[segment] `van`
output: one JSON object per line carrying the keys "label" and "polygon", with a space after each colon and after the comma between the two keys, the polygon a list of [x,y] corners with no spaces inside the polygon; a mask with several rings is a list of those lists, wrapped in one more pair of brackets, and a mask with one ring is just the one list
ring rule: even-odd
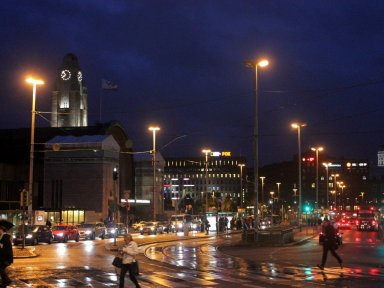
{"label": "van", "polygon": [[187,223],[187,225],[190,225],[192,221],[192,216],[189,214],[181,214],[179,215],[172,215],[170,219],[170,231],[172,232],[176,232],[183,231],[183,227],[184,223]]}

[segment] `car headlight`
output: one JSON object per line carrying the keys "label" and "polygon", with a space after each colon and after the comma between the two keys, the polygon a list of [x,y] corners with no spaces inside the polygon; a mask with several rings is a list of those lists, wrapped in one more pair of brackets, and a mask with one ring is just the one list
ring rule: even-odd
{"label": "car headlight", "polygon": [[57,236],[61,237],[65,234],[62,232],[60,233],[58,233]]}
{"label": "car headlight", "polygon": [[156,229],[153,227],[150,228],[152,232],[153,231]]}
{"label": "car headlight", "polygon": [[85,235],[86,233],[87,235],[91,234],[92,231],[85,231]]}
{"label": "car headlight", "polygon": [[178,228],[182,228],[183,225],[182,224],[178,224]]}
{"label": "car headlight", "polygon": [[139,230],[142,231],[143,229],[143,227],[140,227]]}
{"label": "car headlight", "polygon": [[117,233],[116,232],[116,229],[112,229],[109,231],[113,234]]}
{"label": "car headlight", "polygon": [[26,237],[26,239],[30,239],[34,236],[31,234],[27,234]]}

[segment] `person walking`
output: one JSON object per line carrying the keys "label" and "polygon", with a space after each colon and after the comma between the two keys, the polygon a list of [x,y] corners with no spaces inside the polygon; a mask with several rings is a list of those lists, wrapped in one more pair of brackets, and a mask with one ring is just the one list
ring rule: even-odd
{"label": "person walking", "polygon": [[206,234],[207,236],[209,234],[209,230],[210,226],[208,219],[206,219],[205,218],[204,223]]}
{"label": "person walking", "polygon": [[5,232],[8,230],[0,225],[0,273],[1,279],[2,281],[0,286],[1,288],[6,287],[13,281],[9,278],[9,277],[6,271],[6,268],[13,263],[13,252],[12,247],[11,236]]}
{"label": "person walking", "polygon": [[138,246],[136,242],[133,239],[131,234],[125,234],[124,237],[125,244],[123,248],[122,249],[123,256],[122,257],[122,265],[120,274],[119,279],[119,288],[124,288],[124,282],[126,273],[129,272],[129,277],[131,281],[135,284],[136,288],[140,288],[141,287],[138,282],[135,276],[135,269],[134,265],[137,265],[137,263],[134,264],[135,260],[135,256],[139,253],[138,250]]}
{"label": "person walking", "polygon": [[323,270],[327,260],[328,251],[330,251],[333,257],[335,257],[339,263],[341,269],[343,268],[342,264],[343,262],[339,255],[337,254],[335,250],[336,250],[338,246],[336,238],[336,230],[333,224],[325,217],[322,226],[323,233],[324,235],[323,250],[322,261],[320,265],[316,265],[322,270]]}

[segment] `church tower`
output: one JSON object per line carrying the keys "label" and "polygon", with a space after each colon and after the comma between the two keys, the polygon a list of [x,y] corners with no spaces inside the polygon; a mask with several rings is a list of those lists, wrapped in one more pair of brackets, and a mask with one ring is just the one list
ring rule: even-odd
{"label": "church tower", "polygon": [[64,56],[62,64],[59,70],[52,95],[52,108],[51,127],[80,127],[88,125],[87,114],[88,109],[87,96],[87,88],[83,79],[82,72],[75,54],[70,53]]}

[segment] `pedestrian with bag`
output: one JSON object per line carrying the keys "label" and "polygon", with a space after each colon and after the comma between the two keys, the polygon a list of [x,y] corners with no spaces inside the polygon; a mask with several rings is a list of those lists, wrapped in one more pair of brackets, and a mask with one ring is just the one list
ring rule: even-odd
{"label": "pedestrian with bag", "polygon": [[6,271],[6,268],[13,263],[13,252],[12,247],[11,236],[5,232],[8,230],[4,227],[0,225],[0,270],[1,282],[2,280],[0,287],[7,287],[12,281],[9,277]]}
{"label": "pedestrian with bag", "polygon": [[135,275],[137,272],[135,271],[137,267],[135,266],[137,265],[135,257],[139,252],[137,243],[135,241],[134,242],[131,234],[125,234],[124,237],[125,244],[122,249],[122,265],[120,274],[119,279],[119,288],[124,288],[124,282],[126,273],[129,272],[129,277],[131,281],[135,284],[136,288],[140,288],[141,287],[138,282]]}
{"label": "pedestrian with bag", "polygon": [[325,217],[323,221],[322,227],[322,231],[324,235],[323,250],[322,260],[321,265],[316,265],[322,270],[323,270],[327,260],[328,251],[330,251],[333,257],[335,257],[339,263],[341,269],[343,268],[342,264],[343,262],[339,255],[335,251],[338,247],[337,241],[336,239],[337,233],[335,228],[333,224],[329,221],[327,217]]}

